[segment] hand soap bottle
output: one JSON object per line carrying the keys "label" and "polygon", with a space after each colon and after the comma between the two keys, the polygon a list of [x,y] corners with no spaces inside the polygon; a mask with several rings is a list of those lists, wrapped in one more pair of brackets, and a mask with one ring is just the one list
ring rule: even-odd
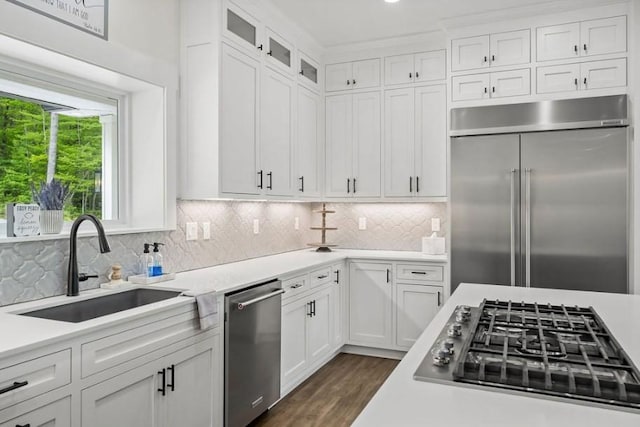
{"label": "hand soap bottle", "polygon": [[164,244],[162,243],[154,242],[153,245],[154,248],[152,257],[153,261],[153,266],[152,270],[153,272],[152,276],[161,276],[163,273],[163,257],[159,250],[159,246]]}
{"label": "hand soap bottle", "polygon": [[144,246],[144,250],[140,258],[140,265],[142,270],[142,274],[146,275],[146,277],[153,277],[153,257],[149,250],[151,244],[145,243]]}

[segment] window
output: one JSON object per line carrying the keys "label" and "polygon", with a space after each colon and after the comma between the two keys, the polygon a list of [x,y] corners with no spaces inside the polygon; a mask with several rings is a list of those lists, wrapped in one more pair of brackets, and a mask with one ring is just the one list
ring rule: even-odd
{"label": "window", "polygon": [[69,221],[84,213],[91,213],[104,220],[118,220],[117,173],[117,145],[118,101],[107,97],[79,92],[12,73],[0,71],[0,219],[4,219],[6,214],[4,207],[11,202],[28,203],[32,202],[32,189],[53,178],[69,185],[72,195],[64,211],[65,220]]}

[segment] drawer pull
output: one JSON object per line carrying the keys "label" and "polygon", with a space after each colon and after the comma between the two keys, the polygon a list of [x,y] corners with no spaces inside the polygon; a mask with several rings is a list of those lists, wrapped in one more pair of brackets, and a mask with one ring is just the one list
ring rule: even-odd
{"label": "drawer pull", "polygon": [[423,271],[413,271],[410,273],[414,274],[419,275],[426,275],[427,273]]}
{"label": "drawer pull", "polygon": [[326,275],[323,275],[317,276],[317,279],[324,279],[328,277],[328,275],[324,274]]}
{"label": "drawer pull", "polygon": [[28,424],[20,425],[16,425],[16,427],[31,427],[31,425],[29,422]]}
{"label": "drawer pull", "polygon": [[11,385],[5,388],[0,390],[0,394],[3,394],[11,391],[25,386],[28,385],[28,381],[24,381],[22,382],[15,382]]}
{"label": "drawer pull", "polygon": [[303,286],[302,284],[298,283],[299,284],[295,284],[289,287],[292,289],[297,289]]}

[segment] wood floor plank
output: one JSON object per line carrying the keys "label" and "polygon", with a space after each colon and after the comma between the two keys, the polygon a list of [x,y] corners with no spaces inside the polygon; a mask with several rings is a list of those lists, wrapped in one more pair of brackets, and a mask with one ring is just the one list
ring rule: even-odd
{"label": "wood floor plank", "polygon": [[274,407],[253,422],[251,427],[337,426],[349,426],[356,418],[400,361],[395,360],[341,353],[337,356],[289,394]]}

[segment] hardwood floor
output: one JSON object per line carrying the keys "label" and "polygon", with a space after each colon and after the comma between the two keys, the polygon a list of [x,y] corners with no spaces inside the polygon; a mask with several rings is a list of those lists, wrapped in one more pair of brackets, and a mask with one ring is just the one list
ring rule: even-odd
{"label": "hardwood floor", "polygon": [[342,353],[337,356],[289,394],[274,407],[253,422],[251,426],[255,427],[270,426],[284,427],[291,426],[349,426],[355,419],[399,362],[395,360],[347,354]]}

